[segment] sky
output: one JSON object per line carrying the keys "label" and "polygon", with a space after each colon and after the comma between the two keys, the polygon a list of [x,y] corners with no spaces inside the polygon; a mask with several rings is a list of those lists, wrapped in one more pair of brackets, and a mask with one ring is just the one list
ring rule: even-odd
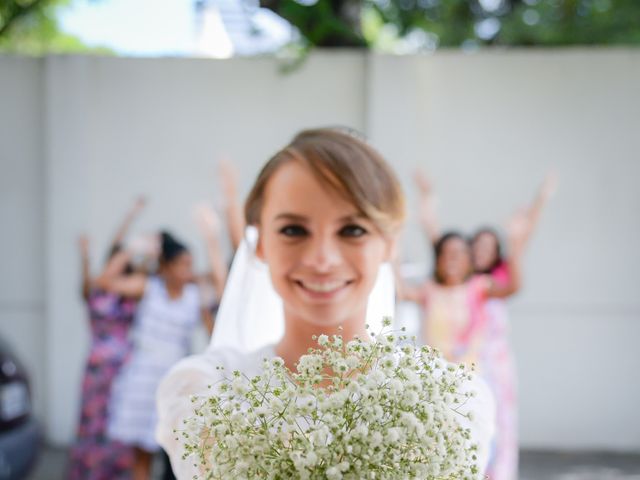
{"label": "sky", "polygon": [[[60,22],[63,30],[78,37],[87,45],[108,47],[122,55],[133,56],[191,56],[197,48],[197,22],[193,0],[75,0],[72,5],[61,11]],[[281,43],[284,34],[282,30],[282,24],[269,12],[261,11],[256,18],[259,24],[267,29],[271,40],[276,39],[275,43]]]}

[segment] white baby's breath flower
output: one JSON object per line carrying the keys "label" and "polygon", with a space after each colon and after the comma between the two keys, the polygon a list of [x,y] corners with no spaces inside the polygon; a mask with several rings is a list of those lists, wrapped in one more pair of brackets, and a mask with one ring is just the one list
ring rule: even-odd
{"label": "white baby's breath flower", "polygon": [[248,391],[247,386],[243,378],[235,378],[233,381],[232,386],[233,392],[238,395],[243,395]]}
{"label": "white baby's breath flower", "polygon": [[295,372],[289,372],[281,358],[265,359],[261,374],[251,380],[236,372],[211,390],[211,396],[194,398],[195,412],[180,433],[185,440],[185,452],[204,473],[203,479],[259,479],[295,478],[300,480],[367,479],[395,480],[408,478],[442,480],[477,479],[476,448],[469,440],[469,432],[460,426],[459,419],[465,415],[457,411],[470,395],[460,393],[469,376],[469,371],[444,363],[435,350],[410,343],[402,332],[376,335],[373,343],[357,339],[344,343],[340,336],[320,335],[317,339],[318,347],[299,359]]}
{"label": "white baby's breath flower", "polygon": [[329,480],[341,480],[343,477],[342,473],[339,468],[340,467],[334,466],[330,467],[326,470],[326,478]]}

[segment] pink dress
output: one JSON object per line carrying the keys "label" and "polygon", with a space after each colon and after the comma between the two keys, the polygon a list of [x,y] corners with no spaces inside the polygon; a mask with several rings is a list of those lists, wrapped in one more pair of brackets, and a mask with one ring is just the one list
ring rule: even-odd
{"label": "pink dress", "polygon": [[489,276],[483,275],[473,277],[464,284],[453,287],[444,286],[431,281],[425,285],[423,302],[426,311],[422,326],[423,340],[428,344],[439,349],[446,359],[456,363],[475,364],[476,370],[487,382],[493,391],[498,408],[496,438],[487,474],[490,480],[514,480],[518,478],[517,404],[514,363],[508,341],[508,325],[505,301],[487,298],[485,294],[489,279],[499,283],[508,281],[508,270],[502,265]]}

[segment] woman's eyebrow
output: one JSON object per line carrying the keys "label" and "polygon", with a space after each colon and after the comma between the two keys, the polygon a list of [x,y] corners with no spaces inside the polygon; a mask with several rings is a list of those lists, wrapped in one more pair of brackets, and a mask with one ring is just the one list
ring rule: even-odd
{"label": "woman's eyebrow", "polygon": [[368,220],[366,216],[360,213],[354,213],[343,217],[339,219],[339,222],[350,222],[360,220],[360,221],[364,220]]}
{"label": "woman's eyebrow", "polygon": [[284,220],[298,222],[307,222],[308,218],[302,215],[291,213],[285,213],[287,212],[279,214],[273,219],[276,220]]}
{"label": "woman's eyebrow", "polygon": [[[297,222],[301,223],[305,223],[309,222],[309,217],[295,213],[285,212],[279,214],[274,217],[274,220],[281,220]],[[364,215],[358,212],[341,217],[335,223],[344,223],[351,222],[359,220],[367,220],[367,217]]]}

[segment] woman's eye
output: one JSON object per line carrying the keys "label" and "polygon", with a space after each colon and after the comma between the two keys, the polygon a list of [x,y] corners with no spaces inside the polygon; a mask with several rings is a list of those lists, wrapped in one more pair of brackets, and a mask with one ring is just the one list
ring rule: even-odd
{"label": "woman's eye", "polygon": [[298,237],[306,235],[308,233],[306,229],[299,225],[288,225],[283,227],[279,231],[279,233],[288,237]]}
{"label": "woman's eye", "polygon": [[348,237],[355,238],[360,237],[368,233],[365,229],[357,225],[348,225],[343,227],[340,231],[340,235],[344,237]]}

